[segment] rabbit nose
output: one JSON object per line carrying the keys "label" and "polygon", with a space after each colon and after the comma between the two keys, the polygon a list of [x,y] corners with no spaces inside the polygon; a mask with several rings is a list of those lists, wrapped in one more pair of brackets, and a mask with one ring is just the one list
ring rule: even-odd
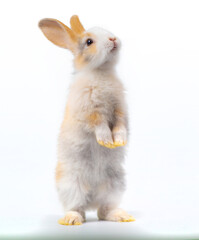
{"label": "rabbit nose", "polygon": [[109,40],[114,42],[116,40],[115,36],[114,38],[109,38]]}

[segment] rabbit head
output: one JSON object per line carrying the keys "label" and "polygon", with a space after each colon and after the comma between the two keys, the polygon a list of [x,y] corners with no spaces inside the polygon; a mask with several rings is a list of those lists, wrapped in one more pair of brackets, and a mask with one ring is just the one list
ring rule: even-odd
{"label": "rabbit head", "polygon": [[41,20],[39,23],[39,27],[47,38],[56,45],[60,47],[69,49],[74,55],[74,65],[77,70],[86,69],[110,68],[116,63],[119,50],[121,45],[120,40],[108,31],[101,28],[97,27],[92,28],[86,31],[80,21],[77,15],[71,16],[70,22],[71,28],[67,27],[66,25],[59,21],[55,19],[46,18]]}

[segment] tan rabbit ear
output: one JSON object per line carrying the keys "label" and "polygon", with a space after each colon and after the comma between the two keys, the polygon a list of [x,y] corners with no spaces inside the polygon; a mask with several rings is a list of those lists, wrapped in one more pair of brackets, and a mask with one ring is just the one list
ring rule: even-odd
{"label": "tan rabbit ear", "polygon": [[76,15],[73,15],[70,20],[71,28],[75,33],[79,35],[80,34],[84,32],[85,30],[79,19],[80,18]]}
{"label": "tan rabbit ear", "polygon": [[40,20],[39,25],[39,26],[46,38],[56,45],[60,47],[69,49],[73,52],[74,52],[76,45],[77,41],[77,37],[75,33],[69,28],[61,22],[55,19],[47,18]]}

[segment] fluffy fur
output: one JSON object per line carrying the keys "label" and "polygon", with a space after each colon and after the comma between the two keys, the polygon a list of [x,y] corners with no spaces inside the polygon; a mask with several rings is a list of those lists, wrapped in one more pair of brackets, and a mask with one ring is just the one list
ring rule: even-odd
{"label": "fluffy fur", "polygon": [[[71,29],[59,21],[54,19],[44,19],[40,21],[39,25],[44,34],[50,41],[59,46],[70,49],[74,55],[74,65],[75,69],[74,80],[70,88],[65,113],[58,140],[58,162],[56,170],[56,183],[59,196],[65,211],[65,217],[59,221],[60,224],[71,225],[78,225],[85,221],[85,211],[89,209],[98,209],[98,215],[99,219],[113,221],[133,221],[134,219],[123,210],[117,208],[123,192],[125,188],[124,171],[122,166],[125,153],[125,146],[128,136],[128,119],[123,87],[114,70],[120,46],[120,40],[111,33],[101,28],[93,28],[86,31],[76,15],[71,17]],[[92,40],[92,44],[87,44],[88,39]]]}

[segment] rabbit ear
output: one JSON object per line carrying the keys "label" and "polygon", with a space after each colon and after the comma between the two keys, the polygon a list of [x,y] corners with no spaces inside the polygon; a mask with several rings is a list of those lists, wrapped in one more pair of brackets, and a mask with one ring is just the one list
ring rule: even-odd
{"label": "rabbit ear", "polygon": [[63,48],[66,48],[74,52],[76,45],[77,41],[77,37],[75,33],[69,28],[61,22],[55,19],[48,18],[44,18],[46,19],[42,19],[39,23],[39,26],[46,38],[56,45]]}
{"label": "rabbit ear", "polygon": [[71,28],[75,33],[79,35],[80,34],[84,32],[85,30],[79,19],[80,18],[76,15],[73,15],[70,20]]}

